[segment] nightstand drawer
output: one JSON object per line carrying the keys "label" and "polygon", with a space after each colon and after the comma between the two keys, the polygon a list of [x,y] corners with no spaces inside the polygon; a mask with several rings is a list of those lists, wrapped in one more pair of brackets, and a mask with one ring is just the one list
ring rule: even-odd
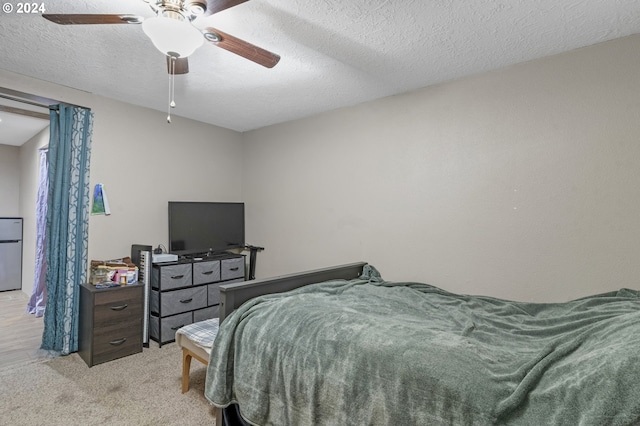
{"label": "nightstand drawer", "polygon": [[113,294],[120,297],[101,297],[104,296],[113,296],[107,293],[96,295],[94,310],[94,328],[98,328],[112,324],[118,324],[123,327],[127,327],[140,321],[143,306],[142,301],[137,295],[137,291],[135,294],[129,294],[123,289],[122,294]]}
{"label": "nightstand drawer", "polygon": [[220,260],[211,261],[196,263],[193,264],[193,284],[195,285],[213,282],[220,281]]}
{"label": "nightstand drawer", "polygon": [[221,280],[224,281],[232,279],[240,278],[244,278],[245,273],[244,268],[244,257],[239,258],[225,259],[221,260]]}
{"label": "nightstand drawer", "polygon": [[168,290],[192,285],[192,264],[178,264],[176,265],[167,266],[159,269],[159,284],[155,279],[153,288],[160,288],[160,290]]}
{"label": "nightstand drawer", "polygon": [[137,326],[129,327],[124,329],[116,328],[105,328],[94,331],[93,364],[97,364],[133,354],[139,352],[142,344],[142,328],[140,324]]}

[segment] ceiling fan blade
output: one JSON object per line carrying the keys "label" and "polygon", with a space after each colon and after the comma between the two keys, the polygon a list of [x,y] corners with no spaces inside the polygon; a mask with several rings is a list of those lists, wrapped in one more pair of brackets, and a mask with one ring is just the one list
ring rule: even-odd
{"label": "ceiling fan blade", "polygon": [[101,24],[139,24],[144,21],[144,17],[136,15],[124,14],[42,14],[42,17],[57,24],[68,25]]}
{"label": "ceiling fan blade", "polygon": [[219,47],[243,57],[267,68],[272,68],[280,61],[280,56],[223,32],[213,28],[209,27],[204,30],[205,39]]}
{"label": "ceiling fan blade", "polygon": [[247,1],[249,0],[200,0],[206,2],[206,10],[203,16],[208,16],[217,13],[235,6]]}
{"label": "ceiling fan blade", "polygon": [[181,58],[175,58],[174,71],[172,74],[172,58],[168,55],[166,55],[167,65],[167,70],[169,74],[179,75],[180,74],[185,74],[189,72],[188,59],[187,57]]}

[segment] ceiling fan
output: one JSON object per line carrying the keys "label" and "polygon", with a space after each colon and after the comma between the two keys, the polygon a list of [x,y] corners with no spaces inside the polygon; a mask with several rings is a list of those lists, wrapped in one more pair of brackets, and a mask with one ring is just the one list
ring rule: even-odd
{"label": "ceiling fan", "polygon": [[168,72],[173,75],[188,73],[188,57],[206,41],[265,67],[272,68],[279,62],[280,56],[233,36],[211,27],[207,27],[201,30],[192,25],[192,21],[199,17],[205,17],[241,4],[249,0],[141,0],[147,3],[156,14],[153,18],[146,18],[138,15],[124,14],[42,14],[44,18],[57,24],[68,25],[103,24],[142,24],[143,31],[152,41],[158,50],[166,55]]}

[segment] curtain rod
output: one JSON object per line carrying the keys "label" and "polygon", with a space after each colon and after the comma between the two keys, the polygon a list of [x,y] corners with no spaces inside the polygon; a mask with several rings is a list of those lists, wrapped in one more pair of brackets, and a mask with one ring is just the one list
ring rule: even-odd
{"label": "curtain rod", "polygon": [[46,105],[35,102],[29,101],[25,99],[22,99],[0,93],[0,98],[8,99],[9,100],[18,102],[47,109],[50,109],[49,105]]}
{"label": "curtain rod", "polygon": [[10,100],[27,104],[43,108],[57,110],[56,104],[65,104],[74,107],[79,107],[89,110],[91,109],[83,106],[60,101],[54,99],[46,98],[31,94],[10,89],[4,87],[0,87],[0,98],[4,98]]}

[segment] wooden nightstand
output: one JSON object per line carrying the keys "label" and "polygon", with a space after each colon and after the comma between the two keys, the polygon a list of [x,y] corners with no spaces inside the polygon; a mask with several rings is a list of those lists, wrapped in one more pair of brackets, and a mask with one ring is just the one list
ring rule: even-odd
{"label": "wooden nightstand", "polygon": [[144,285],[138,284],[102,289],[97,289],[92,285],[84,284],[80,286],[79,325],[79,354],[89,367],[136,353],[142,352],[143,306]]}

